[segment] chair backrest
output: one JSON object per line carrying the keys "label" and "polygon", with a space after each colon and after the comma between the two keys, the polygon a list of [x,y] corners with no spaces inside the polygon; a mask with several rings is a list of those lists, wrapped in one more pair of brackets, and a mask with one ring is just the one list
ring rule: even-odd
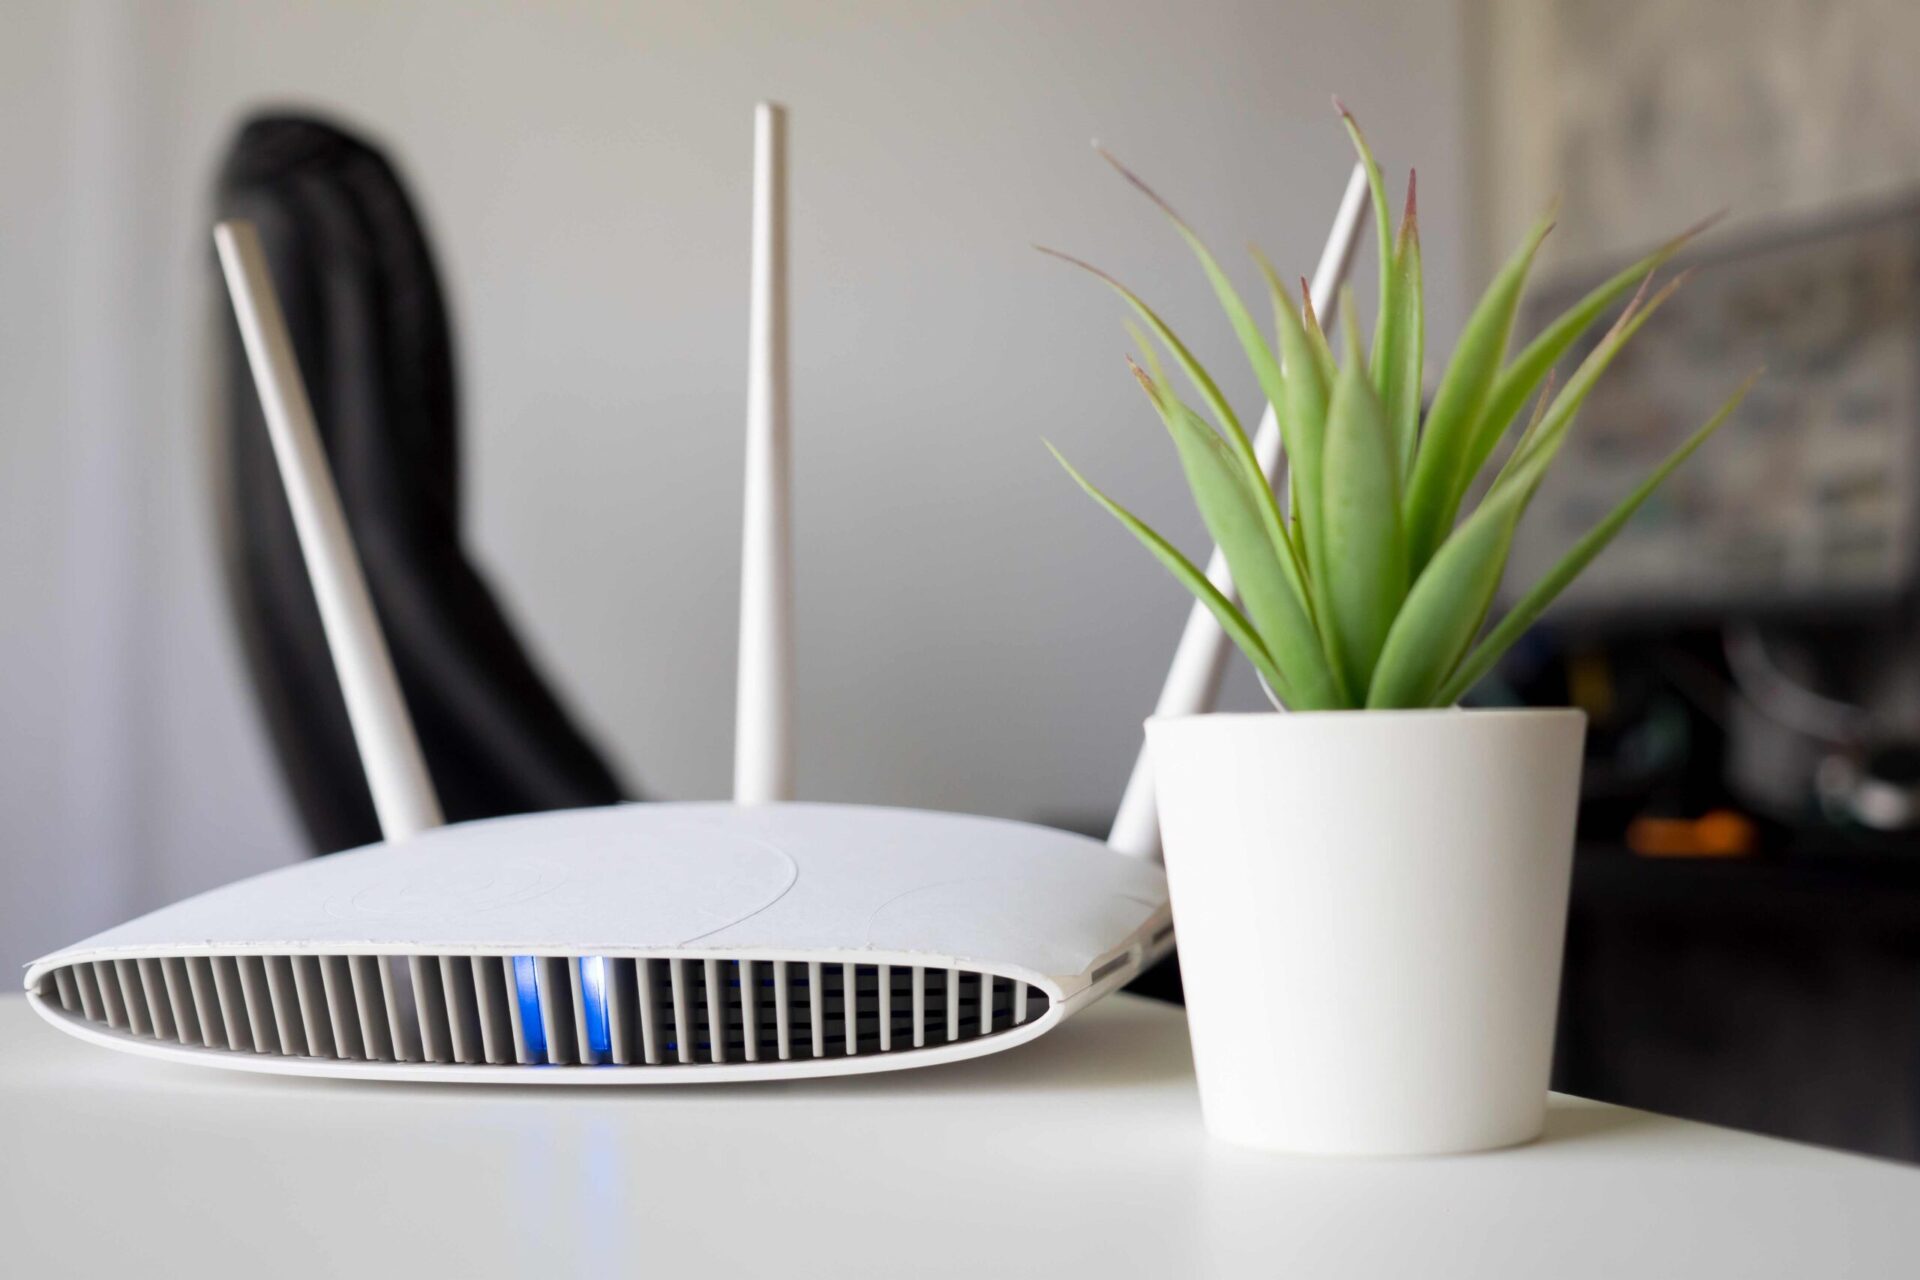
{"label": "chair backrest", "polygon": [[[609,767],[544,681],[461,542],[457,400],[450,324],[425,233],[396,171],[377,148],[332,124],[299,114],[270,114],[249,119],[231,145],[217,183],[217,216],[248,219],[258,227],[346,514],[434,782],[449,821],[608,803],[627,797]],[[255,393],[229,308],[217,309],[222,368],[218,433],[227,578],[250,672],[281,767],[314,848],[321,853],[375,842],[380,833]]]}

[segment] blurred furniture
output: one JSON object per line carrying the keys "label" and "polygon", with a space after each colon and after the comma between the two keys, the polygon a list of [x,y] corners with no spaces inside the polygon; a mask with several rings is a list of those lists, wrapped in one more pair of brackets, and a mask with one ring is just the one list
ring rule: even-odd
{"label": "blurred furniture", "polygon": [[1555,1098],[1545,1139],[1521,1148],[1452,1160],[1336,1160],[1266,1156],[1212,1143],[1202,1130],[1183,1017],[1167,1005],[1113,996],[1048,1036],[1002,1055],[925,1070],[747,1088],[721,1099],[707,1091],[438,1089],[425,1103],[412,1089],[173,1069],[91,1049],[42,1025],[18,996],[0,998],[0,1218],[14,1275],[131,1274],[178,1266],[198,1276],[383,1274],[485,1276],[669,1274],[930,1277],[1464,1276],[1492,1278],[1892,1276],[1910,1274],[1920,1250],[1920,1171],[1570,1098]]}
{"label": "blurred furniture", "polygon": [[[424,230],[394,168],[373,145],[320,119],[275,113],[248,120],[232,143],[218,181],[217,216],[251,219],[260,230],[347,515],[439,797],[449,821],[608,803],[626,797],[608,766],[544,680],[462,543],[457,400],[452,337],[446,307]],[[229,585],[248,665],[281,766],[314,849],[326,852],[373,842],[379,831],[231,313],[221,305],[216,322],[222,370],[216,445],[225,501],[223,532]]]}
{"label": "blurred furniture", "polygon": [[1920,1162],[1920,856],[1866,852],[1791,851],[1756,860],[1650,860],[1602,845],[1583,849],[1576,861],[1554,1078],[1556,1088],[1674,1115]]}

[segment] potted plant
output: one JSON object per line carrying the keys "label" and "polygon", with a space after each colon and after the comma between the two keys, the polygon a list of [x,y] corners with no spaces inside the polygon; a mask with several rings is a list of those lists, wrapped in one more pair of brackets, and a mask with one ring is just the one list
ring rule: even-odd
{"label": "potted plant", "polygon": [[[1382,271],[1370,345],[1346,299],[1338,359],[1306,296],[1296,299],[1255,250],[1274,318],[1272,341],[1198,235],[1154,195],[1198,258],[1279,421],[1288,468],[1283,497],[1262,472],[1251,442],[1215,379],[1147,303],[1104,274],[1147,330],[1133,372],[1172,437],[1196,505],[1229,564],[1238,603],[1153,530],[1067,466],[1076,481],[1208,607],[1259,674],[1279,713],[1155,719],[1148,726],[1202,1104],[1209,1130],[1240,1145],[1324,1153],[1401,1154],[1471,1151],[1528,1141],[1543,1127],[1585,723],[1576,709],[1456,710],[1456,704],[1681,463],[1728,418],[1752,379],[1489,625],[1515,530],[1596,380],[1683,281],[1648,291],[1684,234],[1593,290],[1511,357],[1507,349],[1530,265],[1551,224],[1543,218],[1500,269],[1474,309],[1423,408],[1424,317],[1413,177],[1396,233],[1381,172],[1352,116],[1341,112],[1369,179]],[[1634,296],[1558,388],[1553,368],[1629,292]],[[1190,405],[1163,366],[1160,353],[1183,375],[1208,416]]]}

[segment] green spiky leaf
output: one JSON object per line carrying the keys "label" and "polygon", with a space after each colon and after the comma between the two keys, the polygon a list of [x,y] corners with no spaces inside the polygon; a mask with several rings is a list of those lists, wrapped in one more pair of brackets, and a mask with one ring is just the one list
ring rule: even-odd
{"label": "green spiky leaf", "polygon": [[1547,375],[1608,308],[1662,266],[1716,219],[1709,219],[1679,235],[1595,287],[1553,321],[1503,370],[1490,392],[1468,447],[1465,469],[1471,478],[1478,475],[1528,398],[1533,395]]}
{"label": "green spiky leaf", "polygon": [[1675,470],[1690,457],[1728,420],[1762,373],[1756,369],[1708,421],[1662,461],[1645,481],[1574,545],[1558,563],[1535,583],[1488,633],[1441,690],[1435,701],[1440,705],[1454,705],[1497,664],[1503,655],[1605,548]]}
{"label": "green spiky leaf", "polygon": [[1268,539],[1260,504],[1224,441],[1164,384],[1136,366],[1135,373],[1175,442],[1189,487],[1206,527],[1224,554],[1247,613],[1273,658],[1287,674],[1292,704],[1304,710],[1343,706],[1349,701],[1337,686],[1321,656],[1321,642],[1303,598],[1287,572],[1285,561]]}
{"label": "green spiky leaf", "polygon": [[[1200,263],[1236,335],[1262,389],[1277,413],[1286,402],[1286,389],[1280,361],[1223,269],[1202,239],[1169,204],[1104,148],[1096,148],[1101,156],[1134,187],[1149,198],[1173,224]],[[1242,431],[1230,438],[1248,484],[1259,502],[1263,526],[1274,547],[1289,560],[1294,572],[1296,589],[1301,586],[1297,557],[1269,477],[1263,469],[1251,442]]]}
{"label": "green spiky leaf", "polygon": [[1277,696],[1292,706],[1287,681],[1262,640],[1238,608],[1172,545],[1120,504],[1111,499],[1076,470],[1050,442],[1043,442],[1066,472],[1094,500],[1125,527],[1194,597],[1206,606],[1228,636],[1256,668]]}
{"label": "green spiky leaf", "polygon": [[1392,263],[1396,279],[1394,321],[1386,338],[1384,355],[1377,347],[1375,360],[1383,367],[1375,374],[1396,451],[1397,470],[1403,486],[1410,474],[1419,435],[1425,336],[1422,267],[1417,226],[1416,181],[1410,173],[1405,211]]}
{"label": "green spiky leaf", "polygon": [[1503,359],[1528,270],[1552,222],[1543,218],[1498,274],[1469,319],[1439,385],[1425,421],[1405,497],[1405,514],[1410,560],[1416,572],[1425,565],[1452,526],[1465,485],[1463,478],[1465,451]]}
{"label": "green spiky leaf", "polygon": [[1437,694],[1471,644],[1488,611],[1502,577],[1516,525],[1530,493],[1524,487],[1516,486],[1490,496],[1439,548],[1411,587],[1388,635],[1368,690],[1366,706],[1375,709],[1432,707]]}
{"label": "green spiky leaf", "polygon": [[1334,102],[1366,175],[1376,228],[1379,301],[1372,373],[1376,389],[1383,400],[1386,396],[1386,369],[1392,357],[1392,330],[1399,324],[1398,279],[1394,270],[1394,240],[1388,196],[1380,167],[1355,118],[1336,97]]}
{"label": "green spiky leaf", "polygon": [[1351,303],[1342,306],[1348,354],[1329,407],[1322,480],[1327,561],[1335,570],[1326,576],[1321,616],[1328,618],[1344,678],[1351,689],[1365,690],[1407,588],[1406,546],[1399,518],[1397,459],[1384,409],[1366,372]]}
{"label": "green spiky leaf", "polygon": [[1284,365],[1283,403],[1275,406],[1289,463],[1291,510],[1300,532],[1294,541],[1300,548],[1309,579],[1317,573],[1315,566],[1320,555],[1319,486],[1300,478],[1319,476],[1330,385],[1302,317],[1270,263],[1257,250],[1253,253],[1269,290],[1275,322],[1277,342]]}
{"label": "green spiky leaf", "polygon": [[1650,278],[1594,349],[1581,362],[1562,389],[1553,398],[1537,425],[1528,433],[1532,438],[1514,453],[1513,464],[1500,484],[1512,483],[1524,474],[1527,478],[1524,482],[1535,485],[1563,444],[1578,411],[1602,375],[1625,346],[1691,276],[1684,272],[1649,298],[1644,297]]}
{"label": "green spiky leaf", "polygon": [[1087,271],[1105,283],[1120,296],[1161,343],[1183,371],[1237,450],[1248,456],[1254,452],[1230,404],[1212,377],[1165,321],[1136,294],[1110,274],[1078,258],[1038,245],[1039,251]]}

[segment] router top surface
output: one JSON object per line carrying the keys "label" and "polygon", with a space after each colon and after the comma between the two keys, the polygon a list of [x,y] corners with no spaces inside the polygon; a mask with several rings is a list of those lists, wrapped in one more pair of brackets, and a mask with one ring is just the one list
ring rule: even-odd
{"label": "router top surface", "polygon": [[629,954],[689,949],[717,953],[857,952],[983,962],[1038,978],[1077,976],[1167,907],[1165,876],[1158,866],[1116,856],[1099,841],[1005,820],[890,808],[792,803],[746,807],[717,803],[643,803],[464,823],[272,871],[170,905],[43,958],[28,968],[29,986],[44,969],[77,961],[164,951],[458,951],[485,954]]}

